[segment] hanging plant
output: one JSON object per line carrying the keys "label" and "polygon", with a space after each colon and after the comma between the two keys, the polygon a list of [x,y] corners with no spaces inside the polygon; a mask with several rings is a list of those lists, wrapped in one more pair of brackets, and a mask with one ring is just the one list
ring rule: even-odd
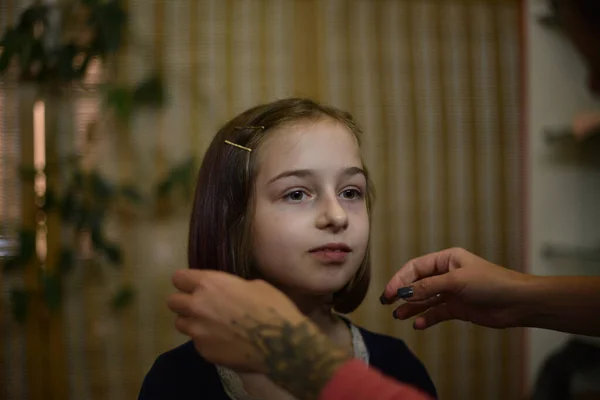
{"label": "hanging plant", "polygon": [[[81,0],[67,2],[57,6],[37,2],[22,12],[17,25],[6,30],[0,41],[0,74],[10,79],[16,71],[16,81],[25,84],[35,84],[43,97],[58,96],[78,86],[85,89],[84,80],[92,60],[97,59],[107,62],[122,47],[127,16],[119,1]],[[57,265],[39,269],[39,280],[36,288],[13,286],[10,295],[13,315],[17,321],[24,322],[33,296],[41,297],[50,311],[58,310],[62,307],[64,278],[78,266],[92,260],[120,268],[123,263],[123,252],[118,243],[110,241],[105,233],[107,215],[123,202],[135,205],[141,205],[145,200],[134,185],[118,185],[108,181],[95,169],[83,166],[81,157],[73,154],[64,165],[45,167],[68,168],[68,179],[60,185],[49,179],[42,197],[36,199],[37,208],[47,215],[54,213],[60,216],[61,224],[71,230],[74,243],[66,243],[58,250]],[[133,86],[110,84],[103,85],[104,111],[114,115],[122,122],[128,120],[135,111],[143,107],[162,107],[166,99],[163,82],[159,73],[153,73],[146,79]],[[36,231],[24,226],[19,232],[18,251],[12,257],[1,260],[4,274],[20,273],[36,259]],[[158,185],[157,195],[163,196],[180,185],[189,186],[194,167],[193,160],[172,168],[172,173]],[[120,287],[108,302],[116,310],[128,306],[136,295],[130,283]],[[20,169],[21,179],[26,183],[33,183],[38,176],[47,172],[24,164]]]}

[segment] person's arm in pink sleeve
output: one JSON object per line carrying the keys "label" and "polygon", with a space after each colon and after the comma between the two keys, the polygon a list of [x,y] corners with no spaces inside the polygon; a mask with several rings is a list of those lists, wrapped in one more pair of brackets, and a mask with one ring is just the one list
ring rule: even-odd
{"label": "person's arm in pink sleeve", "polygon": [[431,398],[424,393],[413,387],[393,380],[387,377],[358,360],[351,360],[338,369],[319,396],[319,400],[347,400],[373,398],[380,400],[430,400]]}

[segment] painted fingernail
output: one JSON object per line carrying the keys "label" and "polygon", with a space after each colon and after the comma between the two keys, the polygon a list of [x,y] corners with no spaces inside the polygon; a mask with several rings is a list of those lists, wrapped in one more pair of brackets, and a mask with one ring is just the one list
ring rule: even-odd
{"label": "painted fingernail", "polygon": [[382,294],[379,299],[380,303],[383,305],[384,305],[388,304],[387,297],[386,299],[385,294]]}
{"label": "painted fingernail", "polygon": [[392,315],[394,319],[398,319],[398,318],[396,314],[396,310],[395,309],[392,313]]}
{"label": "painted fingernail", "polygon": [[412,286],[408,286],[410,287],[405,287],[398,289],[397,294],[398,298],[404,299],[409,298],[411,298],[414,294],[414,290]]}

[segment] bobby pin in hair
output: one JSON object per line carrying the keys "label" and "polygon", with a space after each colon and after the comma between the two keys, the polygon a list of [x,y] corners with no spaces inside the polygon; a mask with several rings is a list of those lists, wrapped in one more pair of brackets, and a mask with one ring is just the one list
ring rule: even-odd
{"label": "bobby pin in hair", "polygon": [[232,142],[228,140],[225,140],[225,143],[230,145],[247,151],[250,152],[253,150],[249,148]]}

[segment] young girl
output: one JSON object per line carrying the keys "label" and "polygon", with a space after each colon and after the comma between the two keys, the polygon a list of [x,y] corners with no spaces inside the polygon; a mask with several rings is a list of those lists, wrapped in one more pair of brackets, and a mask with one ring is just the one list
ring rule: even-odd
{"label": "young girl", "polygon": [[[369,241],[372,186],[361,158],[359,144],[360,130],[348,113],[307,100],[292,98],[254,107],[233,119],[218,132],[208,149],[199,172],[190,226],[188,259],[190,267],[222,270],[250,279],[261,278],[278,287],[337,344],[347,347],[354,355],[391,377],[413,385],[435,397],[435,389],[424,367],[401,340],[367,331],[354,325],[340,314],[350,313],[358,307],[366,295],[370,278]],[[290,395],[263,376],[238,372],[206,362],[195,350],[191,341],[160,356],[146,376],[139,399],[292,399]]]}

